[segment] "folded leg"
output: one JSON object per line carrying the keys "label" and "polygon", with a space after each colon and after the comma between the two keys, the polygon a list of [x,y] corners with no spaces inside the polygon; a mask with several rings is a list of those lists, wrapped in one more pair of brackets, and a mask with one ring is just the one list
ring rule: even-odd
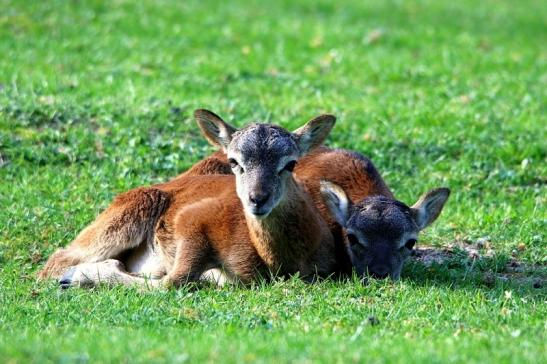
{"label": "folded leg", "polygon": [[48,260],[44,267],[39,273],[39,278],[59,278],[69,267],[84,263],[100,262],[115,257],[128,250],[136,247],[143,243],[152,243],[155,225],[158,219],[169,205],[170,194],[155,188],[138,188],[117,196],[111,205],[103,212],[97,218],[94,222],[84,229],[68,247],[56,251]]}

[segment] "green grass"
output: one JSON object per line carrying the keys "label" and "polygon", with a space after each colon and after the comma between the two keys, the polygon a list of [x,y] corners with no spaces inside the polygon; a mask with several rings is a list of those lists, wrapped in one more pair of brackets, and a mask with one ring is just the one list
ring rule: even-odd
{"label": "green grass", "polygon": [[[348,1],[341,4],[328,1],[183,1],[0,1],[0,251],[0,357],[2,362],[302,362],[514,362],[546,362],[546,189],[547,9],[543,1]],[[331,112],[340,117],[328,144],[358,150],[371,157],[399,198],[411,204],[424,190],[443,185],[454,191],[439,220],[422,235],[421,243],[440,247],[487,237],[496,256],[473,261],[460,252],[444,264],[427,267],[417,263],[407,265],[402,282],[373,282],[365,287],[354,281],[307,285],[294,280],[246,289],[232,287],[194,291],[142,292],[127,288],[60,291],[54,283],[36,283],[34,273],[55,249],[66,244],[108,204],[117,192],[169,179],[213,151],[198,132],[190,114],[196,107],[210,108],[238,126],[259,118],[293,128],[322,112]],[[526,269],[521,274],[506,273],[506,261],[517,258]],[[539,288],[531,287],[534,280],[545,283]]]}

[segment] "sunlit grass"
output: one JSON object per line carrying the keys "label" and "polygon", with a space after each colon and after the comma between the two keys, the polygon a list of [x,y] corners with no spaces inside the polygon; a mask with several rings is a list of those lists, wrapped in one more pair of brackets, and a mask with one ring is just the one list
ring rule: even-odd
{"label": "sunlit grass", "polygon": [[[0,335],[0,358],[9,362],[194,362],[198,361],[249,362],[546,362],[545,319],[547,315],[545,287],[533,288],[533,282],[545,282],[546,246],[546,78],[547,10],[542,1],[374,2],[283,1],[279,2],[71,1],[35,2],[0,0]],[[474,261],[459,252],[442,266],[408,265],[401,283],[373,282],[366,287],[354,282],[326,282],[309,286],[295,280],[247,289],[231,288],[143,293],[133,289],[59,290],[54,283],[36,283],[34,272],[56,248],[65,245],[108,204],[117,192],[169,179],[213,151],[199,133],[191,116],[194,108],[207,107],[237,125],[264,119],[293,129],[321,112],[335,113],[339,120],[327,144],[357,150],[370,156],[400,200],[411,203],[430,187],[449,186],[453,193],[439,220],[424,234],[420,243],[442,247],[461,242],[472,246],[482,237],[496,257]],[[507,272],[505,266],[513,258],[523,263],[524,272]]]}

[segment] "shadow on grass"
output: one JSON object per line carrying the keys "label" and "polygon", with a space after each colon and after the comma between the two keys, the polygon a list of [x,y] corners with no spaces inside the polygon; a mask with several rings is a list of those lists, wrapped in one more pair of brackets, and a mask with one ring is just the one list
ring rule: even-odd
{"label": "shadow on grass", "polygon": [[497,255],[487,256],[481,255],[477,250],[459,246],[446,248],[424,247],[418,248],[412,258],[406,263],[402,276],[403,280],[411,281],[419,285],[449,286],[454,289],[490,290],[509,289],[513,290],[521,296],[547,296],[547,267],[542,265],[533,265],[527,264],[507,255]]}

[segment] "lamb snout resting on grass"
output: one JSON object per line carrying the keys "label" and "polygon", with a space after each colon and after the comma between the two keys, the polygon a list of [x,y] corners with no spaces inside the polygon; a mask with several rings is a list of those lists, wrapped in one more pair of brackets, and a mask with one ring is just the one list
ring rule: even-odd
{"label": "lamb snout resting on grass", "polygon": [[376,278],[383,278],[390,277],[395,280],[399,279],[404,262],[410,255],[418,239],[419,232],[434,221],[439,215],[450,194],[450,190],[446,188],[438,188],[425,193],[411,208],[397,200],[384,196],[369,196],[356,203],[351,201],[344,190],[339,186],[327,181],[321,181],[321,192],[329,209],[339,224],[345,228],[347,241],[347,250],[356,272],[360,275],[368,274]]}
{"label": "lamb snout resting on grass", "polygon": [[[292,133],[278,126],[256,123],[238,130],[224,123],[217,115],[205,110],[197,110],[195,115],[206,136],[222,147],[227,156],[233,175],[185,175],[165,184],[132,190],[117,197],[113,203],[65,249],[61,249],[50,257],[40,276],[60,278],[60,286],[108,284],[170,285],[177,286],[196,281],[210,269],[221,268],[229,279],[248,283],[262,276],[299,274],[303,278],[311,280],[316,276],[326,276],[335,270],[334,240],[328,226],[303,185],[293,177],[296,161],[321,144],[334,126],[335,118],[330,115],[320,115]],[[124,265],[116,261],[122,257]]]}

